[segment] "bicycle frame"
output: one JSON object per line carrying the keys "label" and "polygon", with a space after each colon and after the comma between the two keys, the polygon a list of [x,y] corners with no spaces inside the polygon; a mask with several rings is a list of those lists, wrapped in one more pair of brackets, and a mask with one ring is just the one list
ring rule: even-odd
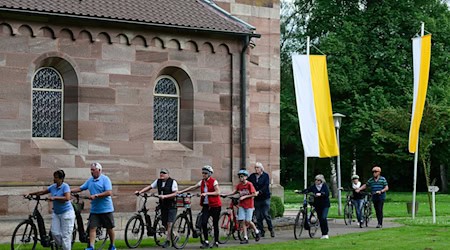
{"label": "bicycle frame", "polygon": [[[76,224],[77,226],[77,230],[79,234],[79,240],[80,242],[90,244],[89,235],[89,230],[90,226],[89,219],[85,230],[83,219],[81,213],[81,212],[84,208],[84,202],[80,202],[80,199],[89,199],[89,197],[87,196],[81,196],[78,194],[72,193],[71,195],[75,198],[75,202],[72,202],[72,203],[74,207]],[[105,237],[106,238],[97,238],[103,241],[99,249],[102,249],[105,243],[109,236],[106,232]],[[98,229],[97,227],[97,237],[102,235],[102,230],[100,226]],[[71,240],[75,241],[75,237]],[[77,206],[81,206],[78,209]]]}
{"label": "bicycle frame", "polygon": [[[49,200],[46,198],[42,198],[41,199],[39,195],[31,195],[33,196],[23,197],[25,198],[31,201],[31,200],[35,200],[36,202],[33,211],[28,217],[25,221],[29,223],[31,226],[36,228],[36,223],[37,225],[38,237],[35,239],[44,247],[51,247],[54,242],[51,236],[51,232],[47,232],[45,225],[44,220],[39,210],[40,201],[45,201]],[[29,235],[30,238],[33,235]]]}

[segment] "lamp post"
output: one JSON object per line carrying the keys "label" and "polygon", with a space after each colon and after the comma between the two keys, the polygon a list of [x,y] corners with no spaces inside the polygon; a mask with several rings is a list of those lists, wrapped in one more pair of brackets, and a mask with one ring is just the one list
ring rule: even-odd
{"label": "lamp post", "polygon": [[338,113],[334,113],[336,114],[333,114],[334,125],[336,129],[337,139],[338,147],[339,151],[339,155],[337,157],[337,168],[338,188],[338,215],[341,215],[342,211],[342,206],[341,187],[341,177],[340,158],[340,141],[339,130],[341,126],[342,118],[346,116],[345,115]]}

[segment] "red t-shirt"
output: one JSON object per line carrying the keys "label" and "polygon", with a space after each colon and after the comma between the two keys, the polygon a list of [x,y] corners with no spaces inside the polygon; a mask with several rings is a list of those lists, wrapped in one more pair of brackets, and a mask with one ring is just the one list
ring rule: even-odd
{"label": "red t-shirt", "polygon": [[[241,196],[248,195],[256,192],[256,191],[252,183],[248,181],[247,182],[246,184],[242,184],[241,182],[238,184],[237,184],[236,188]],[[242,200],[240,200],[239,205],[240,206],[246,209],[249,208],[254,208],[254,197],[253,197]]]}

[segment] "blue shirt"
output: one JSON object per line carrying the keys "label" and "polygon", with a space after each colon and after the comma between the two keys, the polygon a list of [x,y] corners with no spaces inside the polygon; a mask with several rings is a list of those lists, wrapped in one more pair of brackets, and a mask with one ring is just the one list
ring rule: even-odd
{"label": "blue shirt", "polygon": [[[95,180],[92,176],[82,185],[80,187],[81,190],[89,190],[90,194],[93,195],[101,193],[112,190],[112,184],[109,178],[102,174]],[[91,201],[91,213],[96,214],[109,213],[114,211],[113,203],[110,195],[105,197],[97,198]]]}
{"label": "blue shirt", "polygon": [[[67,193],[70,193],[70,188],[68,184],[63,182],[58,188],[56,183],[51,185],[47,188],[53,197],[59,197],[66,196],[63,194]],[[71,202],[69,201],[62,202],[58,200],[54,200],[53,203],[53,210],[55,214],[61,214],[74,209],[73,208]]]}

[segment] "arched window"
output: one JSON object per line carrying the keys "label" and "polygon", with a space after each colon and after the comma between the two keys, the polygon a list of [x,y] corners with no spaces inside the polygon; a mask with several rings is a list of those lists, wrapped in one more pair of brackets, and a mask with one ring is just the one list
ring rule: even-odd
{"label": "arched window", "polygon": [[156,82],[153,94],[154,94],[153,111],[153,120],[154,124],[153,139],[156,141],[169,141],[178,142],[179,138],[179,102],[180,96],[179,91],[179,87],[175,79],[169,76],[165,75],[159,77]]}
{"label": "arched window", "polygon": [[32,137],[47,138],[62,138],[63,124],[62,122],[63,118],[63,83],[61,75],[54,68],[48,67],[44,67],[36,70],[32,83]]}

